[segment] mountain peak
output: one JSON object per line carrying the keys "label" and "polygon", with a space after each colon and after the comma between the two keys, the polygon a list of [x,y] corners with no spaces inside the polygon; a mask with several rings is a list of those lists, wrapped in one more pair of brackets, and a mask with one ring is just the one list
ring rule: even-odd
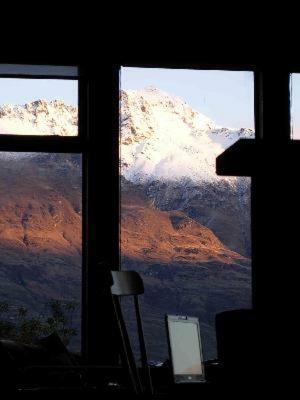
{"label": "mountain peak", "polygon": [[146,86],[144,90],[147,91],[159,93],[165,93],[162,90],[153,85],[148,85],[150,86]]}
{"label": "mountain peak", "polygon": [[241,137],[253,137],[255,132],[250,129],[234,129],[217,127],[213,121],[193,108],[181,99],[171,95],[155,87],[151,86],[141,90],[122,90],[121,95],[121,110],[120,114],[122,175],[131,182],[153,180],[173,180],[188,179],[194,181],[213,181],[217,179],[215,172],[215,159],[225,149]]}
{"label": "mountain peak", "polygon": [[48,135],[71,136],[76,136],[78,133],[78,111],[77,107],[71,105],[67,105],[63,100],[57,99],[50,101],[43,99],[37,99],[37,100],[21,105],[17,105],[7,104],[0,106],[0,134],[36,135]]}

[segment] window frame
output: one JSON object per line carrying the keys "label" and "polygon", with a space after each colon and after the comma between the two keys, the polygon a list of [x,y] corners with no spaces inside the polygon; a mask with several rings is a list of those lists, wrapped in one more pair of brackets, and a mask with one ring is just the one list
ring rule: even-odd
{"label": "window frame", "polygon": [[[282,118],[282,130],[278,129],[276,142],[280,145],[290,140],[289,75],[300,71],[299,65],[287,64],[274,68],[273,64],[192,61],[180,62],[174,60],[170,62],[142,62],[136,59],[124,59],[105,63],[100,73],[105,76],[105,81],[99,76],[98,65],[88,60],[84,63],[73,57],[73,64],[61,59],[55,65],[78,66],[79,91],[78,95],[79,117],[78,137],[47,137],[8,135],[0,135],[0,151],[65,152],[82,153],[83,177],[83,210],[82,219],[83,223],[82,274],[82,353],[90,363],[105,364],[117,363],[117,341],[110,295],[107,283],[107,275],[110,269],[120,269],[119,246],[119,193],[119,100],[120,78],[119,73],[121,66],[126,67],[157,68],[238,71],[249,71],[254,73],[254,93],[255,145],[262,141],[271,145],[273,138],[270,123],[270,117],[265,114],[267,103],[276,104],[274,100],[275,90],[278,97],[282,97],[280,104],[273,113],[284,110]],[[254,310],[260,304],[264,304],[262,283],[266,277],[264,271],[258,267],[261,261],[263,237],[260,233],[261,208],[257,202],[261,187],[253,176],[251,186],[252,278],[252,298]],[[104,181],[107,188],[107,200],[103,200],[97,191],[99,180],[94,171],[104,167],[107,175]],[[103,108],[103,128],[112,134],[99,135],[99,131],[103,129],[98,121],[99,113],[98,108],[100,104]],[[51,65],[52,60],[40,62],[33,58],[25,63],[32,65]],[[101,247],[95,238],[103,234],[103,224],[107,230],[104,242]],[[108,208],[104,217],[99,207],[99,202]],[[0,74],[0,77],[21,77],[20,73],[12,76]],[[106,320],[106,329],[103,329],[102,320]],[[39,76],[43,78],[51,78],[48,76]],[[103,94],[99,100],[99,93]],[[55,74],[53,78],[58,78]]]}
{"label": "window frame", "polygon": [[[118,72],[118,77],[115,71],[115,79],[118,83],[118,93],[121,88],[121,82],[120,78],[121,68],[127,67],[140,68],[182,69],[189,70],[205,71],[209,70],[238,72],[241,71],[253,73],[253,104],[254,116],[253,114],[255,135],[254,139],[245,139],[250,142],[256,143],[263,139],[263,86],[262,73],[259,67],[255,64],[241,64],[193,62],[169,62],[150,63],[124,60],[115,65],[115,68]],[[256,237],[256,233],[259,228],[256,223],[255,211],[253,205],[256,198],[256,186],[255,181],[251,175],[250,203],[251,235],[251,294],[252,308],[254,311],[257,307],[257,270]],[[118,124],[118,166],[120,157],[119,146],[120,124]],[[119,257],[118,270],[121,270],[120,255],[120,247],[119,250]],[[118,244],[120,241],[120,223],[118,222],[119,226],[118,237]],[[120,192],[118,192],[118,201],[120,206]],[[120,121],[118,108],[118,123]],[[119,217],[118,221],[120,221],[120,208],[119,211]],[[233,175],[236,176],[247,176],[245,175]],[[120,176],[118,171],[118,181]]]}
{"label": "window frame", "polygon": [[[86,299],[87,297],[87,257],[88,253],[87,238],[87,222],[88,218],[87,209],[87,194],[88,190],[87,181],[87,168],[90,146],[89,142],[88,121],[88,80],[79,65],[73,65],[74,68],[78,67],[78,72],[77,76],[71,76],[59,74],[41,74],[37,75],[28,73],[28,69],[38,66],[46,69],[50,64],[27,64],[27,73],[0,73],[0,79],[4,78],[30,79],[34,80],[39,79],[43,79],[74,80],[78,81],[78,136],[69,137],[46,135],[42,136],[30,135],[22,135],[4,134],[0,135],[0,152],[27,152],[50,153],[76,153],[82,155],[82,253],[81,262],[82,262],[81,291],[81,354],[86,354],[88,336],[86,323],[85,310],[88,306]],[[8,66],[16,66],[22,68],[25,64],[15,64],[8,64]],[[63,67],[72,67],[67,65],[61,65]],[[56,66],[59,70],[60,65]]]}

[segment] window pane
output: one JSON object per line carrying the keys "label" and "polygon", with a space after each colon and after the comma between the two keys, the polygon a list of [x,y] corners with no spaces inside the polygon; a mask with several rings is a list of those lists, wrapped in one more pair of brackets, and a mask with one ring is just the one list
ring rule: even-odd
{"label": "window pane", "polygon": [[300,140],[300,74],[298,73],[293,73],[290,78],[291,80],[291,86],[290,84],[291,90],[291,135],[292,139],[296,140]]}
{"label": "window pane", "polygon": [[0,134],[31,135],[37,135],[78,136],[78,80],[48,79],[32,79],[10,78],[0,78]]}
{"label": "window pane", "polygon": [[[251,307],[250,179],[243,177],[218,177],[215,172],[215,159],[225,149],[241,137],[254,138],[253,85],[253,74],[249,72],[205,71],[122,68],[121,75],[120,114],[121,212],[121,257],[123,270],[137,270],[143,277],[145,289],[141,307],[149,355],[149,359],[156,363],[166,360],[168,355],[164,318],[165,313],[199,317],[203,340],[204,359],[216,358],[216,344],[214,322],[216,313],[226,310]],[[131,338],[137,354],[138,348],[132,304],[124,299],[123,304]]]}
{"label": "window pane", "polygon": [[[82,242],[82,166],[81,155],[73,154],[18,153],[2,153],[0,155],[0,249],[1,253],[0,268],[0,336],[30,342],[36,336],[47,334],[54,330],[58,331],[71,350],[80,351],[81,286]],[[68,330],[64,331],[64,325]]]}

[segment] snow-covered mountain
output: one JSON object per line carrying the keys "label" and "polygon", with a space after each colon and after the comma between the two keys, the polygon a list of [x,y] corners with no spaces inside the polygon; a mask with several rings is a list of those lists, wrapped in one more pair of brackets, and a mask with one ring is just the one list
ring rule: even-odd
{"label": "snow-covered mountain", "polygon": [[254,136],[254,131],[250,129],[231,129],[218,127],[214,122],[191,107],[178,97],[174,97],[154,87],[149,87],[142,90],[125,90],[121,92],[120,118],[121,136],[121,174],[128,180],[132,182],[143,182],[156,180],[173,181],[187,179],[197,182],[203,181],[211,182],[219,178],[215,175],[215,158],[226,148],[242,137],[250,138]]}
{"label": "snow-covered mountain", "polygon": [[0,134],[38,135],[49,135],[70,136],[74,136],[78,134],[78,111],[77,107],[65,104],[63,100],[55,100],[47,102],[46,100],[40,99],[24,105],[4,105],[0,106]]}
{"label": "snow-covered mountain", "polygon": [[241,137],[254,138],[254,131],[246,128],[234,129],[218,127],[214,122],[191,107],[181,99],[170,95],[154,87],[149,87],[142,90],[125,90],[121,92],[120,105],[120,131],[121,139],[120,144],[122,185],[124,191],[128,181],[141,187],[154,206],[162,210],[181,210],[189,216],[210,229],[230,248],[244,255],[250,255],[251,250],[250,231],[250,179],[245,177],[225,177],[217,176],[215,171],[216,157]]}

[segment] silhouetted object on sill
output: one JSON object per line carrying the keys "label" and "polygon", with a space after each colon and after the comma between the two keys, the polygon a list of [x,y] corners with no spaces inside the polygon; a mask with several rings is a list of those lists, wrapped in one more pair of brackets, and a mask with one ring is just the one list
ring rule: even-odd
{"label": "silhouetted object on sill", "polygon": [[[80,374],[76,371],[77,363],[68,351],[57,334],[55,333],[36,341],[36,343],[31,345],[21,343],[10,340],[0,340],[0,364],[1,378],[5,378],[6,389],[14,390],[18,384],[19,386],[31,384],[37,386],[75,386],[79,386],[83,383]],[[54,370],[58,367],[64,367],[66,370]],[[52,372],[49,372],[51,368],[52,366]]]}
{"label": "silhouetted object on sill", "polygon": [[254,310],[236,310],[223,312],[216,315],[216,332],[217,340],[218,358],[223,367],[223,376],[224,382],[230,384],[234,382],[239,383],[255,381],[257,378],[257,363],[259,351],[257,347],[258,343],[257,327],[257,323]]}
{"label": "silhouetted object on sill", "polygon": [[[148,364],[147,354],[144,337],[141,317],[138,296],[144,293],[144,287],[142,279],[138,273],[134,271],[112,271],[112,275],[114,284],[111,288],[112,296],[119,329],[122,343],[122,352],[121,356],[124,364],[129,373],[133,389],[136,394],[146,393],[149,394],[153,394],[152,382],[150,372],[150,368]],[[139,341],[142,365],[143,377],[144,379],[141,381],[135,361],[121,309],[119,299],[121,296],[133,296],[135,309]],[[143,386],[144,382],[145,389]]]}
{"label": "silhouetted object on sill", "polygon": [[21,373],[15,364],[14,360],[6,349],[1,340],[0,341],[0,375],[1,391],[11,391],[15,390],[16,385],[20,377]]}

